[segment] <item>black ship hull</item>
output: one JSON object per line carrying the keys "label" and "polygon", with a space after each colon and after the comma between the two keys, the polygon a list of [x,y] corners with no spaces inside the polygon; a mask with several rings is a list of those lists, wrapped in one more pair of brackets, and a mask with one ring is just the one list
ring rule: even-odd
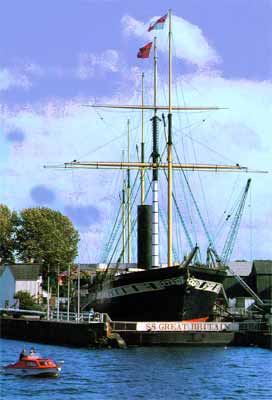
{"label": "black ship hull", "polygon": [[221,284],[225,277],[225,273],[222,269],[220,270],[211,269],[204,266],[191,266],[184,268],[178,266],[174,266],[170,268],[158,268],[145,271],[124,273],[103,279],[99,283],[99,279],[91,286],[87,304],[99,312],[107,313],[112,320],[129,321],[176,321],[198,319],[210,319],[212,315],[215,301],[221,288]]}

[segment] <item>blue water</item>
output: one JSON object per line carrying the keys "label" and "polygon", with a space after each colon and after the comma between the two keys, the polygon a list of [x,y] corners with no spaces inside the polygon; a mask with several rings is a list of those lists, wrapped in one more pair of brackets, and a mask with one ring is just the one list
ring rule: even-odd
{"label": "blue water", "polygon": [[[272,351],[258,348],[224,348],[208,347],[204,348],[158,347],[147,348],[133,347],[126,350],[92,350],[35,344],[35,348],[44,356],[58,360],[64,360],[62,375],[58,378],[25,378],[2,374],[0,380],[0,398],[5,400],[24,399],[54,400],[125,399],[181,399],[230,400],[234,399],[245,400],[255,399],[260,400],[267,400],[272,398]],[[34,344],[25,342],[0,339],[0,364],[5,365],[15,361],[19,353],[24,346],[28,349]]]}

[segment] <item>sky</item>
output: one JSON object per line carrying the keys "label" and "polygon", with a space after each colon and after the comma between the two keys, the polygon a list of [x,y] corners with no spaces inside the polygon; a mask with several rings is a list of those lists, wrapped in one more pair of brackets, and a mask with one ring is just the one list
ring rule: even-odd
{"label": "sky", "polygon": [[[139,112],[87,108],[85,104],[141,104],[141,73],[145,73],[145,101],[152,105],[153,97],[152,55],[148,60],[137,59],[137,50],[157,36],[158,50],[158,102],[167,105],[167,23],[163,30],[148,32],[149,24],[173,9],[173,102],[177,105],[218,106],[226,109],[220,111],[201,113],[173,113],[173,135],[179,160],[183,162],[202,162],[214,164],[240,164],[252,170],[265,170],[271,173],[188,173],[190,186],[206,224],[220,251],[232,222],[226,216],[235,215],[234,206],[238,201],[249,177],[252,181],[232,259],[271,259],[272,187],[271,183],[272,159],[271,119],[272,111],[272,0],[192,0],[188,1],[70,0],[1,0],[0,5],[1,22],[0,32],[0,202],[18,211],[28,207],[49,207],[60,211],[71,219],[80,233],[79,262],[97,262],[103,259],[104,246],[116,216],[123,176],[121,171],[44,169],[44,165],[60,165],[71,160],[90,161],[119,161],[126,156],[128,118],[131,131],[131,160],[137,160],[136,146],[141,142],[141,116]],[[205,249],[205,238],[192,206],[192,199],[185,191],[185,184],[180,178],[176,186],[181,212],[189,226],[193,240]],[[151,133],[150,120],[152,114],[145,112],[146,156],[150,156]],[[174,241],[180,251],[187,251],[183,232],[175,230]],[[162,182],[160,191],[161,207],[165,206],[166,187]],[[163,127],[160,122],[160,151],[163,158],[164,140]],[[161,239],[161,262],[166,260],[165,245]]]}

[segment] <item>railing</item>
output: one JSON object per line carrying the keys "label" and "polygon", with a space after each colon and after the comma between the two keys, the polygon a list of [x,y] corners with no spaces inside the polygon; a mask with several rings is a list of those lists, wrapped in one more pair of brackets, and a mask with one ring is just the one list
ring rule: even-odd
{"label": "railing", "polygon": [[257,321],[246,321],[244,322],[240,322],[239,325],[239,331],[244,332],[254,332],[271,333],[272,331],[271,325],[265,322]]}
{"label": "railing", "polygon": [[226,310],[231,314],[233,315],[246,316],[251,316],[257,313],[250,310],[248,310],[244,307],[230,307]]}
{"label": "railing", "polygon": [[106,314],[100,313],[94,312],[96,313],[78,313],[80,314],[73,312],[68,313],[66,312],[61,312],[53,311],[52,313],[51,311],[49,318],[50,320],[59,321],[66,321],[80,323],[99,323],[107,321]]}
{"label": "railing", "polygon": [[137,322],[130,322],[116,321],[112,321],[111,324],[112,331],[119,331],[117,332],[124,331],[137,331]]}

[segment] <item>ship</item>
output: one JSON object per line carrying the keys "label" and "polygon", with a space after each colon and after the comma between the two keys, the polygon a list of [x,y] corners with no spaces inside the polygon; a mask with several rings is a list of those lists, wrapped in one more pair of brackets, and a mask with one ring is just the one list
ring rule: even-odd
{"label": "ship", "polygon": [[[131,229],[130,214],[130,168],[139,169],[141,177],[141,202],[137,209],[137,268],[131,268],[130,249],[130,232],[123,241],[123,247],[114,268],[110,260],[105,270],[99,273],[88,282],[88,293],[83,302],[82,308],[86,310],[92,308],[99,313],[107,313],[112,320],[119,321],[211,321],[214,317],[214,308],[216,301],[222,290],[222,284],[226,276],[226,267],[221,261],[211,240],[209,246],[211,257],[214,261],[210,263],[201,263],[198,259],[198,245],[191,246],[191,252],[185,256],[181,262],[173,262],[172,248],[173,244],[172,222],[173,214],[173,170],[178,169],[182,170],[229,171],[241,171],[247,168],[238,165],[222,165],[174,163],[172,152],[173,141],[172,136],[172,111],[187,110],[218,110],[220,107],[177,107],[172,104],[172,15],[170,10],[163,20],[163,24],[167,19],[169,28],[169,97],[167,106],[161,106],[157,104],[157,53],[156,36],[153,41],[154,61],[154,103],[150,106],[143,104],[134,106],[128,105],[89,105],[93,107],[104,107],[140,110],[153,110],[152,125],[153,138],[152,161],[147,163],[144,159],[144,142],[142,138],[141,161],[131,162],[129,158],[126,162],[84,162],[76,161],[65,163],[64,168],[119,168],[127,170],[127,188],[128,196],[127,203],[128,215],[125,222],[128,226],[128,233]],[[163,266],[159,260],[159,236],[158,173],[162,168],[167,175],[168,206],[167,213],[168,218],[167,249],[167,265]],[[158,146],[158,128],[159,120],[158,111],[168,110],[167,123],[167,163],[161,162]],[[152,205],[145,204],[144,187],[144,174],[147,169],[152,170]],[[120,268],[121,262],[124,258],[125,247],[129,256],[125,268]],[[139,51],[146,51],[151,47],[150,43]]]}
{"label": "ship", "polygon": [[104,276],[97,275],[94,280],[89,286],[89,292],[88,299],[85,305],[91,306],[99,312],[108,314],[112,320],[120,321],[210,321],[213,317],[213,308],[218,295],[221,290],[223,281],[226,274],[224,268],[209,268],[204,265],[200,266],[192,263],[192,257],[189,257],[184,264],[170,267],[160,267],[147,270],[129,271],[123,271],[116,274],[109,273]]}

